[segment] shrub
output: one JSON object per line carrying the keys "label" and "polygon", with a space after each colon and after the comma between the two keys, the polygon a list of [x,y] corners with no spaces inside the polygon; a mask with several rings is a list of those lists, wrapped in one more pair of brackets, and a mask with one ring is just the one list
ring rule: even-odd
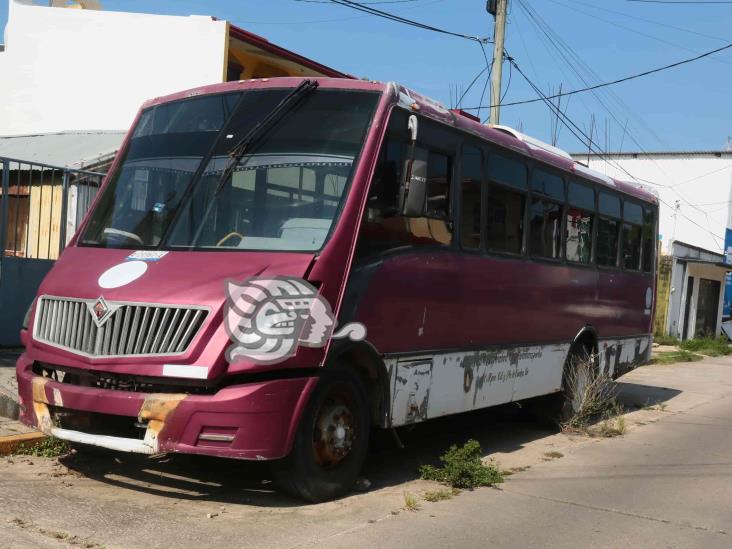
{"label": "shrub", "polygon": [[672,336],[665,334],[655,334],[653,338],[654,342],[660,345],[673,346],[678,346],[679,342],[678,337]]}
{"label": "shrub", "polygon": [[685,341],[679,345],[681,349],[692,352],[697,352],[709,356],[723,356],[732,353],[726,337],[721,336],[719,337],[700,337]]}
{"label": "shrub", "polygon": [[616,387],[612,379],[604,373],[598,372],[594,357],[591,356],[583,360],[577,360],[569,370],[565,380],[567,393],[574,403],[571,416],[564,421],[562,427],[566,429],[580,429],[584,428],[597,417],[617,407],[616,394]]}
{"label": "shrub", "polygon": [[461,448],[453,444],[444,455],[440,457],[441,467],[426,465],[420,467],[420,474],[423,479],[442,482],[459,489],[470,489],[480,486],[490,486],[503,482],[503,477],[495,462],[491,461],[488,465],[482,462],[482,451],[479,443],[471,438]]}

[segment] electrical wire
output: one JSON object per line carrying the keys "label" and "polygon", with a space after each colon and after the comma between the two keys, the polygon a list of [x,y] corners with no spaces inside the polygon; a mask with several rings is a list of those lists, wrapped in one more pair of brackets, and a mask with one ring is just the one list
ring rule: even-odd
{"label": "electrical wire", "polygon": [[396,22],[442,34],[448,35],[480,43],[486,43],[491,42],[489,38],[468,35],[451,31],[426,24],[409,19],[356,2],[349,0],[330,0],[330,2],[336,4],[379,17]]}
{"label": "electrical wire", "polygon": [[[554,99],[560,97],[569,96],[610,86],[636,79],[663,71],[696,61],[703,58],[732,48],[732,42],[722,47],[711,50],[697,56],[659,67],[614,80],[566,92],[554,94],[546,97],[548,99]],[[502,107],[527,104],[543,101],[541,98],[535,98],[505,103],[500,105]],[[487,108],[493,105],[483,105],[476,107],[465,107],[464,110],[475,110],[479,108]]]}
{"label": "electrical wire", "polygon": [[[635,181],[640,181],[619,163],[611,161],[602,150],[597,150],[593,151],[593,146],[592,139],[564,113],[555,106],[550,100],[528,77],[521,69],[513,58],[506,53],[506,58],[515,68],[540,97],[543,102],[554,112],[571,133],[581,141],[583,136],[587,141],[588,149],[609,164],[611,163]],[[681,216],[694,225],[702,229],[714,238],[724,242],[724,238],[706,228],[687,216],[683,212],[679,212]],[[658,200],[670,208],[673,206],[664,201],[659,195]]]}
{"label": "electrical wire", "polygon": [[511,84],[512,74],[513,73],[512,64],[509,64],[509,76],[507,84],[505,90],[503,94],[500,98],[499,101],[499,105],[503,103],[503,100],[506,96],[509,90]]}
{"label": "electrical wire", "polygon": [[[545,37],[549,45],[548,52],[553,48],[568,68],[584,86],[593,86],[591,82],[595,82],[604,80],[580,57],[578,53],[557,34],[535,9],[530,6],[527,0],[519,0],[519,5],[526,14],[530,22],[536,26],[540,33],[540,37]],[[607,93],[607,99],[616,103],[619,108],[629,113],[642,126],[665,148],[669,148],[668,144],[636,114],[631,110],[613,90],[610,88],[602,91]],[[624,131],[640,150],[644,149],[631,132],[627,130],[627,119],[624,125],[609,107],[601,96],[599,90],[589,90],[594,98],[608,114]],[[584,102],[580,100],[590,114],[595,114]]]}
{"label": "electrical wire", "polygon": [[460,109],[460,104],[466,95],[483,73],[484,74],[488,69],[489,71],[489,66],[484,66],[481,70],[473,79],[466,89],[465,89],[460,97],[456,103],[456,107]]}
{"label": "electrical wire", "polygon": [[[624,30],[644,37],[674,48],[695,54],[701,53],[699,51],[685,46],[676,41],[667,40],[659,37],[612,20],[607,19],[594,14],[589,13],[575,6],[571,6],[561,3],[556,0],[549,0],[552,2],[567,9],[570,9],[587,17],[601,21]],[[732,62],[723,59],[715,58],[710,59],[715,62],[727,65],[732,65]],[[727,38],[723,41],[727,42]]]}
{"label": "electrical wire", "polygon": [[658,21],[653,19],[645,18],[620,11],[610,9],[587,3],[580,0],[573,0],[573,4],[579,4],[590,8],[617,15],[630,19],[642,22],[683,32],[706,38],[723,42],[727,42],[728,39],[721,37],[704,33],[694,30]]}
{"label": "electrical wire", "polygon": [[629,2],[644,3],[667,4],[732,4],[732,1],[728,1],[718,0],[720,1],[706,0],[693,1],[687,0],[625,0]]}
{"label": "electrical wire", "polygon": [[[378,1],[366,2],[361,2],[362,5],[392,4],[405,3],[415,2],[421,0],[382,0]],[[330,0],[295,0],[295,1],[307,3],[322,3],[327,4],[331,3]]]}

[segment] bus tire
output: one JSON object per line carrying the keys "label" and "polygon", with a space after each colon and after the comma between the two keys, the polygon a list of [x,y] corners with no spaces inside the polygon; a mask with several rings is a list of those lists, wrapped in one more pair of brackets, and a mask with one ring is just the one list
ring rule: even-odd
{"label": "bus tire", "polygon": [[578,364],[591,359],[591,351],[584,345],[578,345],[569,352],[563,368],[562,384],[559,392],[534,398],[528,401],[525,406],[538,424],[553,429],[562,428],[576,413],[576,399],[567,381],[568,377],[572,375]]}
{"label": "bus tire", "polygon": [[323,370],[317,385],[312,394],[297,428],[292,450],[288,457],[274,464],[275,483],[280,490],[292,496],[314,503],[334,499],[352,490],[366,458],[371,424],[369,401],[366,387],[358,375],[350,369],[337,367]]}

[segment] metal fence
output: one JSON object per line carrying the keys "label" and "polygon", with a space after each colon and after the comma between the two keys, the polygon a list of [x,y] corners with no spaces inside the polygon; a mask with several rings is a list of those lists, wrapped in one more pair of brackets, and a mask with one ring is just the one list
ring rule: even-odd
{"label": "metal fence", "polygon": [[34,259],[56,259],[78,227],[97,193],[104,176],[102,173],[59,167],[40,163],[0,157],[0,175],[2,184],[0,198],[0,256]]}
{"label": "metal fence", "polygon": [[14,347],[20,344],[20,330],[25,314],[37,293],[39,285],[79,226],[97,193],[104,176],[100,173],[59,167],[36,162],[0,157],[0,347]]}

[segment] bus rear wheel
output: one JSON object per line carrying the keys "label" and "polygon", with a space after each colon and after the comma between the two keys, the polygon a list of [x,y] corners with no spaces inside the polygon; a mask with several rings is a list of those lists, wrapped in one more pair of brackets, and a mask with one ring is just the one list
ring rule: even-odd
{"label": "bus rear wheel", "polygon": [[585,365],[593,359],[591,350],[584,345],[580,345],[570,351],[564,364],[561,391],[552,394],[534,398],[527,402],[527,407],[531,414],[540,425],[551,428],[562,428],[574,417],[582,405],[583,393],[587,383],[591,382],[588,369]]}
{"label": "bus rear wheel", "polygon": [[353,489],[367,455],[370,426],[369,402],[364,384],[355,373],[345,367],[323,371],[299,424],[291,453],[287,458],[275,464],[274,472],[276,484],[285,493],[312,502],[320,502],[337,498]]}

